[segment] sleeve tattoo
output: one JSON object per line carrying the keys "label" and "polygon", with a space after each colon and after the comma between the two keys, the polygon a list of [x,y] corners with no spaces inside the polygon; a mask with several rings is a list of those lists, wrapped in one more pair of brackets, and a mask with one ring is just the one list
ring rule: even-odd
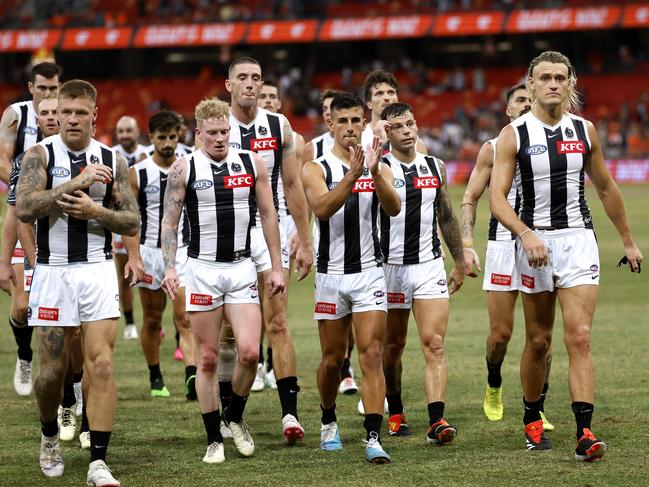
{"label": "sleeve tattoo", "polygon": [[178,238],[178,225],[185,200],[185,161],[182,158],[174,163],[169,171],[168,180],[164,198],[164,211],[161,232],[161,243],[165,270],[175,267],[175,262]]}
{"label": "sleeve tattoo", "polygon": [[117,154],[116,161],[116,172],[112,189],[112,210],[101,211],[98,221],[107,229],[115,233],[123,235],[132,236],[136,234],[139,229],[139,216],[137,203],[131,189],[130,184],[128,167],[125,160],[121,155]]}

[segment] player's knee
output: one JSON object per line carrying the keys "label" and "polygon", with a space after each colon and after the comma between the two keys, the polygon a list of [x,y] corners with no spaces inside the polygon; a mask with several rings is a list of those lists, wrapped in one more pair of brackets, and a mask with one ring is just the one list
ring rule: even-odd
{"label": "player's knee", "polygon": [[190,327],[189,320],[186,314],[187,313],[175,313],[174,316],[174,323],[176,327],[179,331],[190,331]]}
{"label": "player's knee", "polygon": [[440,334],[432,334],[422,338],[422,344],[426,352],[426,356],[437,359],[443,358],[445,353],[444,348],[444,337]]}
{"label": "player's knee", "polygon": [[199,365],[202,371],[207,374],[211,375],[215,372],[218,361],[218,351],[211,347],[200,347],[199,358]]}
{"label": "player's knee", "polygon": [[395,340],[391,340],[385,344],[384,349],[384,359],[390,362],[397,360],[401,355],[404,349],[405,345],[405,340],[400,338]]}
{"label": "player's knee", "polygon": [[344,358],[343,354],[336,354],[332,353],[323,355],[322,360],[322,365],[327,372],[336,373],[340,372],[343,364]]}
{"label": "player's knee", "polygon": [[383,353],[383,348],[382,344],[378,340],[376,342],[367,347],[363,351],[359,350],[359,361],[363,370],[382,369]]}
{"label": "player's knee", "polygon": [[581,352],[590,351],[591,341],[590,326],[582,326],[568,333],[564,333],[564,338],[566,349],[570,352]]}
{"label": "player's knee", "polygon": [[247,368],[257,367],[259,356],[259,349],[258,345],[253,345],[249,346],[240,347],[238,351],[238,360],[241,365]]}
{"label": "player's knee", "polygon": [[501,327],[496,327],[492,329],[491,334],[491,341],[496,345],[507,345],[511,339],[512,333],[511,327],[503,326],[499,326]]}
{"label": "player's knee", "polygon": [[18,325],[18,327],[24,327],[28,326],[27,322],[28,318],[28,310],[27,303],[25,303],[25,306],[18,306],[12,310],[11,315],[15,322],[14,324]]}
{"label": "player's knee", "polygon": [[527,345],[532,352],[541,357],[544,358],[546,357],[551,344],[551,335],[548,333],[542,332],[531,335],[528,335],[526,339]]}
{"label": "player's knee", "polygon": [[161,311],[156,310],[154,311],[149,311],[144,318],[144,323],[143,324],[149,331],[159,332],[161,327],[162,315]]}
{"label": "player's knee", "polygon": [[267,326],[267,330],[268,334],[274,337],[280,336],[288,334],[288,323],[287,318],[285,313],[277,313],[268,321]]}
{"label": "player's knee", "polygon": [[111,356],[107,353],[99,354],[93,361],[93,376],[91,380],[91,384],[93,379],[95,380],[104,381],[110,380],[113,374],[113,365]]}

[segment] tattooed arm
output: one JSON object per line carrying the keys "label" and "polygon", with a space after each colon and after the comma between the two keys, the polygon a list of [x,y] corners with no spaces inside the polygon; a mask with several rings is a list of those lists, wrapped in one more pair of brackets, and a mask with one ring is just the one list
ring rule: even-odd
{"label": "tattooed arm", "polygon": [[16,141],[18,120],[18,115],[16,111],[8,106],[3,113],[0,122],[0,181],[7,183],[10,173],[12,159]]}
{"label": "tattooed arm", "polygon": [[179,285],[179,281],[175,267],[178,236],[178,226],[181,214],[185,201],[186,188],[185,185],[185,179],[187,168],[186,160],[184,157],[175,161],[168,172],[167,186],[165,191],[164,202],[164,209],[161,230],[161,241],[164,264],[164,278],[161,286],[171,299],[175,298]]}
{"label": "tattooed arm", "polygon": [[50,190],[46,190],[47,175],[46,170],[47,165],[44,148],[37,145],[27,151],[24,157],[16,190],[16,209],[18,218],[25,223],[44,217],[57,210],[57,202],[65,194],[71,195],[76,191],[90,187],[95,182],[103,182],[108,181],[112,178],[111,169],[102,164],[93,164],[87,167],[81,174],[67,182]]}
{"label": "tattooed arm", "polygon": [[448,193],[446,180],[447,176],[445,164],[439,160],[439,166],[442,182],[439,197],[437,203],[437,213],[439,221],[439,226],[446,244],[455,262],[455,267],[450,273],[448,281],[449,293],[452,294],[462,286],[464,278],[465,263],[460,229],[458,221],[453,211],[450,195]]}

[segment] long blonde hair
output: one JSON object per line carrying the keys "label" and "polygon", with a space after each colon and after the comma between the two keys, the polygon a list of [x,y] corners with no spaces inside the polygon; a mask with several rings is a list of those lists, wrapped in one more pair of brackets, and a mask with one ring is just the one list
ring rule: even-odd
{"label": "long blonde hair", "polygon": [[562,112],[576,112],[580,107],[580,94],[576,88],[577,78],[575,70],[568,57],[561,53],[556,51],[545,51],[533,59],[530,63],[528,70],[528,76],[526,81],[526,85],[532,99],[532,103],[536,102],[536,96],[534,91],[530,87],[529,79],[533,77],[533,71],[536,66],[542,62],[547,62],[557,64],[563,64],[567,66],[569,74],[569,80],[568,95],[562,103]]}

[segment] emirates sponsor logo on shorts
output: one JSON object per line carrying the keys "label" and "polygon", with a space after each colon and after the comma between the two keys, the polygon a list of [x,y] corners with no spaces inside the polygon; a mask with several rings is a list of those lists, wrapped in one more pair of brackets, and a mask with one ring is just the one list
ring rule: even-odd
{"label": "emirates sponsor logo on shorts", "polygon": [[521,281],[522,285],[530,289],[534,289],[535,287],[535,278],[532,276],[521,274]]}
{"label": "emirates sponsor logo on shorts", "polygon": [[249,174],[242,174],[244,175],[228,176],[224,176],[224,185],[225,189],[232,189],[246,187],[252,187],[254,183],[254,179],[253,175]]}
{"label": "emirates sponsor logo on shorts", "polygon": [[250,150],[255,151],[278,150],[278,143],[277,138],[273,137],[268,138],[252,139],[250,142]]}
{"label": "emirates sponsor logo on shorts", "polygon": [[38,320],[55,321],[59,321],[59,308],[54,308],[38,307]]}
{"label": "emirates sponsor logo on shorts", "polygon": [[439,178],[435,176],[428,176],[426,177],[415,177],[413,181],[415,189],[424,189],[431,188],[429,189],[439,188],[440,186]]}
{"label": "emirates sponsor logo on shorts", "polygon": [[375,189],[375,184],[373,179],[360,179],[355,182],[353,187],[352,192],[358,193],[359,192],[373,192]]}
{"label": "emirates sponsor logo on shorts", "polygon": [[202,306],[211,305],[212,303],[212,296],[210,295],[203,294],[191,293],[190,298],[190,304],[195,305],[204,305]]}
{"label": "emirates sponsor logo on shorts", "polygon": [[153,278],[152,276],[148,274],[144,274],[144,275],[141,281],[147,284],[152,284],[153,282]]}
{"label": "emirates sponsor logo on shorts", "polygon": [[17,258],[24,258],[25,256],[24,249],[20,248],[14,248],[12,255],[12,257]]}
{"label": "emirates sponsor logo on shorts", "polygon": [[[511,286],[511,276],[509,275],[505,275],[493,273],[491,275],[491,284],[505,286]],[[533,282],[533,277],[532,280]]]}
{"label": "emirates sponsor logo on shorts", "polygon": [[405,294],[403,293],[393,293],[387,292],[387,297],[388,303],[401,304],[405,303]]}
{"label": "emirates sponsor logo on shorts", "polygon": [[31,286],[32,280],[32,276],[30,275],[26,275],[25,278],[25,287],[29,288]]}
{"label": "emirates sponsor logo on shorts", "polygon": [[320,302],[316,302],[315,308],[315,312],[317,313],[334,315],[336,312],[336,304],[334,303]]}
{"label": "emirates sponsor logo on shorts", "polygon": [[586,153],[586,148],[584,142],[579,140],[580,141],[557,141],[557,145],[558,153],[561,154],[579,153],[582,154]]}

